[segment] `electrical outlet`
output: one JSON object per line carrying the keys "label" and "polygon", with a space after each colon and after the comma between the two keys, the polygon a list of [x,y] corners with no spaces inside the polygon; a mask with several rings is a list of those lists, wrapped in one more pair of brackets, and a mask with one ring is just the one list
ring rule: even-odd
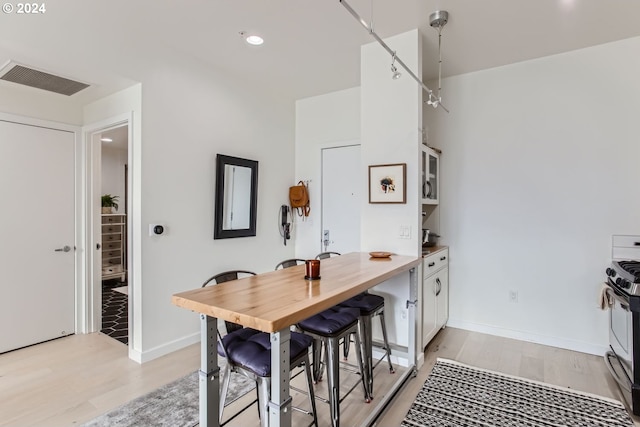
{"label": "electrical outlet", "polygon": [[518,291],[516,290],[509,290],[509,301],[513,303],[517,303],[518,301]]}

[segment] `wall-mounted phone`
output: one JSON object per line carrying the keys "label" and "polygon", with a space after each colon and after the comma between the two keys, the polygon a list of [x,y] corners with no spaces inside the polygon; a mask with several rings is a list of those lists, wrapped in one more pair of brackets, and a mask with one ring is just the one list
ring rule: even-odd
{"label": "wall-mounted phone", "polygon": [[286,205],[282,205],[280,209],[280,234],[283,238],[284,245],[286,246],[288,240],[291,238],[290,235],[291,221],[290,223],[291,212],[290,207]]}

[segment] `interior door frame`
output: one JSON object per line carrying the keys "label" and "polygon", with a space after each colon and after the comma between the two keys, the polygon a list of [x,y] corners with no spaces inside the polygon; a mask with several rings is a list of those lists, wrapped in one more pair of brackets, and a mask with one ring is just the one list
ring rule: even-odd
{"label": "interior door frame", "polygon": [[320,164],[319,168],[320,182],[320,203],[321,205],[320,210],[321,214],[320,214],[319,247],[319,252],[324,252],[323,239],[323,230],[325,229],[324,208],[324,202],[323,198],[324,190],[323,186],[324,180],[323,173],[324,169],[323,160],[323,154],[325,149],[336,149],[357,146],[361,149],[362,145],[360,139],[343,141],[320,145],[319,149],[319,160]]}
{"label": "interior door frame", "polygon": [[[85,259],[87,264],[85,293],[86,309],[83,314],[88,333],[101,331],[102,307],[101,294],[102,288],[100,253],[96,245],[101,241],[100,225],[101,221],[101,206],[96,196],[101,194],[101,143],[99,135],[105,131],[124,126],[128,126],[127,161],[129,172],[129,176],[126,183],[127,194],[132,195],[132,170],[133,112],[118,115],[86,126],[83,131],[86,150],[85,163],[85,203],[86,245],[87,249]],[[134,265],[132,261],[132,240],[131,202],[125,205],[125,213],[127,217],[127,246],[126,250],[127,260],[127,282],[129,287],[128,308],[128,315],[129,353],[131,353],[134,330],[134,322],[132,298],[134,285],[133,274]]]}
{"label": "interior door frame", "polygon": [[81,128],[78,126],[29,117],[0,112],[0,120],[18,124],[39,127],[69,132],[74,133],[74,180],[75,184],[74,193],[74,213],[75,211],[74,226],[75,233],[74,240],[74,259],[75,269],[74,276],[75,298],[75,314],[74,312],[75,324],[74,333],[84,333],[84,325],[83,316],[85,308],[85,298],[84,291],[85,285],[84,274],[86,266],[83,258],[80,254],[84,253],[84,229],[82,219],[82,205],[83,193],[82,188],[83,154],[81,132]]}

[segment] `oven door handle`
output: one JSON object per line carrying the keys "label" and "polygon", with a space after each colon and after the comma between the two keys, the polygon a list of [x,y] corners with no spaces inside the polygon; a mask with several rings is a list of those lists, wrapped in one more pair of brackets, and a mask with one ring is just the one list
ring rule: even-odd
{"label": "oven door handle", "polygon": [[629,308],[628,301],[627,301],[622,297],[615,292],[611,287],[607,287],[606,292],[609,296],[610,296],[615,300],[620,303],[621,307],[626,311],[630,311]]}
{"label": "oven door handle", "polygon": [[[611,351],[607,351],[604,356],[605,360],[605,364],[609,371],[616,381],[623,389],[631,394],[632,382],[625,371],[619,358],[615,352]],[[616,359],[626,378],[624,379],[620,377],[611,362],[612,357]]]}

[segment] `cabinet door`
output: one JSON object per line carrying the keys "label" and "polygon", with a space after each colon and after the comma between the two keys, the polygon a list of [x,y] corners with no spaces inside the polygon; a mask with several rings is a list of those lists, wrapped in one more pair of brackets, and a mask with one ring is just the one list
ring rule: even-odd
{"label": "cabinet door", "polygon": [[422,172],[421,179],[421,196],[423,204],[428,204],[437,205],[439,200],[439,155],[431,148],[424,146],[422,147],[421,168]]}
{"label": "cabinet door", "polygon": [[448,268],[444,268],[435,274],[436,296],[436,311],[437,315],[436,322],[436,329],[441,329],[446,323],[448,319],[449,305],[449,295],[448,272]]}
{"label": "cabinet door", "polygon": [[433,274],[424,279],[423,283],[422,302],[422,348],[424,348],[435,335],[439,329],[436,324],[437,320],[436,293],[436,280],[437,274]]}

